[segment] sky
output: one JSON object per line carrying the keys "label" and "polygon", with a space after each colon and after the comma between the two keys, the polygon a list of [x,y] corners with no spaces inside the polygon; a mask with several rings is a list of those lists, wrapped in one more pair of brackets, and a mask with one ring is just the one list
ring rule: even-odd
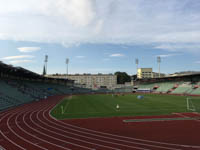
{"label": "sky", "polygon": [[200,0],[100,0],[18,0],[0,0],[0,60],[7,64],[11,64],[14,66],[19,66],[41,74],[43,69],[45,55],[49,55],[47,72],[48,74],[57,73],[66,73],[66,58],[69,58],[69,74],[80,73],[113,73],[117,71],[127,72],[129,74],[136,74],[135,58],[139,58],[139,67],[143,68],[152,67],[154,72],[158,72],[158,66],[156,59],[159,55],[161,58],[161,72],[168,74],[180,71],[187,71],[191,70],[196,71],[200,70]]}

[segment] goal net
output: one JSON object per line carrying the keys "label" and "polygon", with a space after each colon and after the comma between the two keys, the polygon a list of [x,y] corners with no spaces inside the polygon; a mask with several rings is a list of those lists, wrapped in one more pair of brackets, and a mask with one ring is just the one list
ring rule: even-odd
{"label": "goal net", "polygon": [[200,112],[200,97],[187,97],[187,110],[195,112]]}

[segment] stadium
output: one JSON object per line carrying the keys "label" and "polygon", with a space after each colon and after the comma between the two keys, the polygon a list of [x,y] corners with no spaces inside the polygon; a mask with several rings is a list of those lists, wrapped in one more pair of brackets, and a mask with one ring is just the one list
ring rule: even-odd
{"label": "stadium", "polygon": [[106,91],[81,88],[75,87],[72,80],[49,78],[42,76],[22,68],[18,68],[7,65],[1,62],[1,77],[0,84],[1,91],[0,100],[0,122],[1,120],[0,141],[1,149],[35,149],[78,149],[104,149],[162,149],[200,149],[199,140],[199,120],[200,100],[198,95],[200,95],[200,74],[196,74],[174,77],[165,78],[143,79],[137,81],[135,86]]}
{"label": "stadium", "polygon": [[64,0],[0,0],[0,150],[200,150],[200,36],[200,0]]}

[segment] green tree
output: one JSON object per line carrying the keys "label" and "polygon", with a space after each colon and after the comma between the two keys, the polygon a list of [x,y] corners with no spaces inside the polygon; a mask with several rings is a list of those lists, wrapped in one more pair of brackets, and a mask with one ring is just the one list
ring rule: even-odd
{"label": "green tree", "polygon": [[117,84],[124,84],[126,82],[130,82],[131,80],[131,76],[130,76],[125,72],[116,72],[115,75],[117,75]]}

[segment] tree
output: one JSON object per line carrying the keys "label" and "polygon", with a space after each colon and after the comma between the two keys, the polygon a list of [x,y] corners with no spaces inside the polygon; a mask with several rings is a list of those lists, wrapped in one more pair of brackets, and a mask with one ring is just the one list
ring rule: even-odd
{"label": "tree", "polygon": [[130,76],[125,72],[116,72],[115,75],[117,75],[117,84],[124,84],[126,82],[131,82],[131,76]]}

